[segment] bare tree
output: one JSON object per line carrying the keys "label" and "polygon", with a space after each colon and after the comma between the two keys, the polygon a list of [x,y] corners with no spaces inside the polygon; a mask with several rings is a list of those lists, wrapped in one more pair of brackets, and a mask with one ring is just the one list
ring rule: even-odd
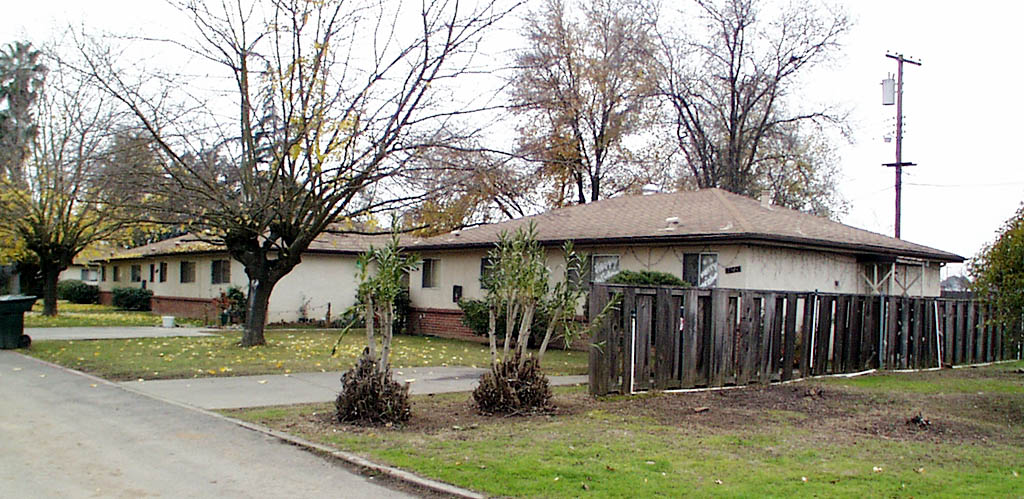
{"label": "bare tree", "polygon": [[850,24],[845,14],[809,4],[789,4],[769,19],[762,15],[759,0],[694,0],[707,29],[697,34],[681,33],[677,30],[664,30],[659,34],[658,69],[657,76],[659,91],[667,103],[670,126],[674,128],[678,146],[698,187],[718,187],[741,194],[752,195],[768,178],[759,176],[759,163],[793,152],[773,148],[786,144],[777,138],[789,132],[798,123],[811,122],[841,124],[841,117],[827,109],[790,112],[796,106],[787,104],[798,76],[833,56]]}
{"label": "bare tree", "polygon": [[[453,80],[470,70],[473,53],[483,31],[506,15],[510,8],[499,8],[495,0],[467,8],[458,2],[429,0],[414,7],[374,1],[235,0],[209,7],[205,2],[189,1],[178,4],[194,24],[198,42],[171,41],[175,46],[224,70],[232,83],[219,100],[217,94],[194,91],[187,75],[173,74],[147,81],[129,80],[112,60],[111,52],[93,46],[84,48],[85,69],[130,110],[160,148],[163,163],[160,175],[145,180],[146,187],[172,201],[162,209],[187,215],[190,227],[223,244],[231,256],[242,263],[249,280],[249,307],[242,346],[261,345],[269,298],[276,283],[299,263],[309,244],[335,220],[406,206],[425,194],[398,188],[392,181],[426,148],[437,146],[459,117],[471,112],[450,96]],[[219,167],[211,158],[229,157],[230,168]],[[225,114],[225,100],[234,102],[236,111]]]}
{"label": "bare tree", "polygon": [[44,315],[57,315],[56,287],[59,274],[71,264],[74,257],[91,245],[114,236],[124,226],[125,212],[106,203],[109,195],[120,196],[103,183],[102,167],[116,149],[113,136],[122,118],[104,95],[78,79],[55,59],[46,63],[51,69],[49,82],[37,99],[31,140],[28,144],[28,155],[21,178],[0,179],[0,234],[18,242],[29,255],[37,260],[43,276]]}
{"label": "bare tree", "polygon": [[520,128],[521,148],[525,155],[541,164],[538,173],[551,180],[553,192],[548,201],[555,206],[572,202],[586,203],[626,189],[636,182],[630,168],[636,164],[634,153],[624,146],[624,140],[636,134],[644,116],[644,104],[651,91],[648,63],[652,52],[648,4],[641,0],[596,0],[586,3],[575,12],[566,0],[545,0],[542,8],[528,18],[524,33],[529,45],[518,57],[513,94],[514,106],[528,118]]}

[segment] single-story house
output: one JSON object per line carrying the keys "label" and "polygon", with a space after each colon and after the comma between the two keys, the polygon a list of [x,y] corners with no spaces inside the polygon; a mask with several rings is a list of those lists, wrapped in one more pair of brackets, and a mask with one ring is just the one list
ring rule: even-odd
{"label": "single-story house", "polygon": [[[142,246],[121,251],[99,262],[99,285],[101,302],[110,304],[112,289],[120,287],[138,287],[153,290],[152,307],[157,314],[204,318],[215,320],[219,311],[212,301],[232,287],[237,287],[248,294],[248,279],[241,263],[230,258],[224,247],[191,235],[184,235]],[[299,264],[275,286],[268,309],[268,322],[324,319],[330,314],[335,318],[354,303],[357,274],[355,264],[356,257],[372,245],[380,246],[386,243],[388,236],[376,236],[324,233],[312,243]]]}
{"label": "single-story house", "polygon": [[821,217],[770,204],[765,197],[761,201],[714,188],[693,191],[618,197],[553,210],[534,216],[461,230],[405,244],[424,259],[420,269],[410,275],[410,298],[414,308],[411,320],[414,330],[425,333],[462,336],[470,333],[461,323],[460,298],[479,299],[484,296],[480,281],[488,253],[503,231],[512,232],[533,222],[538,240],[548,251],[548,265],[555,280],[563,274],[561,245],[571,239],[577,250],[591,254],[591,280],[600,283],[622,270],[667,272],[699,287],[924,296],[940,296],[940,268],[947,263],[965,260],[958,255],[856,228]]}
{"label": "single-story house", "polygon": [[[483,299],[480,277],[499,235],[535,223],[538,240],[546,248],[553,281],[563,274],[561,245],[572,240],[579,251],[591,254],[591,280],[601,283],[621,270],[650,270],[671,273],[696,286],[744,289],[923,296],[940,296],[940,268],[947,263],[964,261],[961,256],[868,231],[718,189],[704,190],[621,197],[552,210],[535,216],[459,230],[428,238],[403,237],[403,246],[423,259],[419,269],[410,274],[411,326],[418,333],[463,337],[473,334],[461,323],[460,298]],[[245,290],[248,282],[240,263],[231,260],[224,249],[190,236],[182,236],[117,253],[101,262],[99,281],[102,299],[108,301],[113,287],[136,286],[154,290],[153,308],[157,313],[214,318],[213,299],[232,285]],[[357,284],[355,258],[371,245],[385,245],[388,236],[347,235],[328,233],[315,240],[301,263],[274,288],[268,316],[269,322],[325,318],[329,306],[335,317],[354,303]]]}

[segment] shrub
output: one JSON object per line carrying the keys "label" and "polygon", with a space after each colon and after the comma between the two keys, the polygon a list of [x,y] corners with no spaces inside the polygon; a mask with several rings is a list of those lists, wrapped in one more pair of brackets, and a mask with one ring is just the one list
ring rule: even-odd
{"label": "shrub", "polygon": [[[464,299],[459,301],[459,305],[463,312],[462,322],[476,334],[486,337],[488,333],[488,307],[485,301]],[[541,344],[549,322],[549,316],[542,308],[538,307],[531,323],[531,330],[527,347],[536,348]],[[496,318],[496,336],[499,341],[503,341],[506,330],[506,313],[503,307]]]}
{"label": "shrub", "polygon": [[97,286],[90,285],[80,280],[64,280],[57,283],[57,295],[59,299],[68,301],[77,304],[91,304],[98,303],[99,297],[99,290]]}
{"label": "shrub", "polygon": [[151,299],[153,295],[152,291],[147,289],[133,288],[114,288],[112,291],[112,305],[123,310],[138,311],[147,311],[151,310]]}
{"label": "shrub", "polygon": [[536,359],[532,356],[528,357],[522,368],[518,368],[518,355],[513,355],[505,362],[499,362],[484,374],[472,395],[479,411],[486,414],[517,414],[541,411],[549,408],[552,395],[547,378]]}
{"label": "shrub", "polygon": [[635,271],[623,270],[616,274],[608,280],[608,283],[616,284],[639,285],[661,285],[684,286],[689,286],[689,284],[674,275],[663,272],[651,271]]}
{"label": "shrub", "polygon": [[366,349],[354,368],[344,373],[341,378],[342,389],[336,400],[336,414],[339,422],[353,422],[367,424],[395,424],[408,421],[411,415],[411,408],[408,385],[402,385],[392,379],[390,367],[382,374],[378,372],[378,363]]}

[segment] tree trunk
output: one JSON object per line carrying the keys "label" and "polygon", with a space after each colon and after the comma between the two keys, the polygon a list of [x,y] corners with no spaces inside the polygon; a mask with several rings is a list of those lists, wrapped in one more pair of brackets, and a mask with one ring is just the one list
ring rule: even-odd
{"label": "tree trunk", "polygon": [[556,312],[551,318],[544,337],[537,354],[537,362],[540,364],[553,333],[554,329],[559,321],[561,320],[561,313]]}
{"label": "tree trunk", "polygon": [[535,310],[535,305],[529,305],[525,305],[522,316],[517,347],[519,351],[520,358],[518,364],[520,368],[525,364],[529,337],[533,315]]}
{"label": "tree trunk", "polygon": [[510,350],[511,340],[515,330],[515,318],[517,314],[518,303],[511,299],[510,302],[507,306],[506,317],[506,327],[503,350],[502,362],[506,361]]}
{"label": "tree trunk", "polygon": [[264,332],[267,316],[269,301],[275,282],[267,280],[250,283],[250,290],[248,313],[241,341],[241,346],[246,347],[261,345],[266,343]]}
{"label": "tree trunk", "polygon": [[491,357],[491,364],[492,366],[496,365],[497,359],[496,332],[496,323],[497,307],[491,302],[488,307],[488,334]]}
{"label": "tree trunk", "polygon": [[382,312],[382,346],[381,357],[379,367],[379,371],[382,375],[386,372],[389,366],[389,360],[393,331],[392,314],[393,316],[393,306],[389,303],[385,303]]}
{"label": "tree trunk", "polygon": [[45,263],[41,262],[41,268],[44,280],[43,295],[43,316],[57,316],[57,286],[59,275],[62,270],[58,265]]}
{"label": "tree trunk", "polygon": [[372,295],[368,293],[366,297],[365,312],[366,331],[368,352],[371,358],[376,358],[376,350],[374,325],[375,321],[375,314],[374,303]]}

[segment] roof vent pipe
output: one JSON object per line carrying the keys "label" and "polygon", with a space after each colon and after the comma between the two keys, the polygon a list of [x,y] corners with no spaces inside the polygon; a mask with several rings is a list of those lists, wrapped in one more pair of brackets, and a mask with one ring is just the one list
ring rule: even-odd
{"label": "roof vent pipe", "polygon": [[679,218],[677,217],[669,217],[665,219],[666,224],[669,225],[678,225],[679,223]]}
{"label": "roof vent pipe", "polygon": [[647,184],[642,187],[642,195],[649,195],[659,193],[660,191],[659,187],[655,184]]}
{"label": "roof vent pipe", "polygon": [[760,195],[760,203],[762,207],[767,208],[771,208],[771,197],[769,191],[763,191]]}

